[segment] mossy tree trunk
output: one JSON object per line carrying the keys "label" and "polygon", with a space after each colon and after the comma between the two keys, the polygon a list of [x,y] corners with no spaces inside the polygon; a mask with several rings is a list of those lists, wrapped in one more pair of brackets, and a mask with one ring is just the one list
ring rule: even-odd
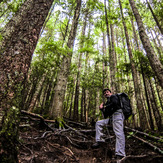
{"label": "mossy tree trunk", "polygon": [[3,39],[0,45],[0,53],[1,51],[0,60],[0,108],[3,110],[4,114],[2,121],[2,129],[0,133],[0,162],[14,163],[18,162],[17,151],[17,147],[18,139],[20,110],[23,105],[22,100],[24,88],[24,84],[26,79],[27,73],[31,63],[32,55],[35,49],[41,29],[48,14],[50,8],[54,0],[45,1],[47,0],[41,0],[37,1],[33,0],[26,0],[25,2],[19,10],[15,15],[4,28],[2,32]]}

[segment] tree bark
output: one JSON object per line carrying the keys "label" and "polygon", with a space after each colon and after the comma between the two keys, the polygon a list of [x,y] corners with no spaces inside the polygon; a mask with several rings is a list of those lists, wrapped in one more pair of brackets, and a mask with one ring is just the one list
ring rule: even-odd
{"label": "tree bark", "polygon": [[32,56],[36,46],[38,39],[40,31],[47,16],[51,6],[54,0],[45,1],[47,0],[41,0],[37,1],[33,0],[26,0],[25,2],[13,18],[11,19],[2,32],[3,39],[0,45],[0,54],[1,52],[0,59],[0,103],[1,101],[0,107],[3,109],[4,113],[2,124],[2,129],[0,135],[1,146],[0,147],[0,162],[18,162],[17,154],[17,142],[19,135],[18,136],[19,118],[20,112],[22,105],[22,100],[25,78],[26,80],[28,70],[30,66]]}
{"label": "tree bark", "polygon": [[154,50],[146,33],[145,30],[142,20],[138,11],[135,4],[134,0],[129,0],[132,10],[136,19],[139,31],[140,38],[142,42],[144,48],[147,54],[147,56],[149,60],[151,66],[157,77],[161,87],[163,88],[163,66],[157,56],[155,55]]}

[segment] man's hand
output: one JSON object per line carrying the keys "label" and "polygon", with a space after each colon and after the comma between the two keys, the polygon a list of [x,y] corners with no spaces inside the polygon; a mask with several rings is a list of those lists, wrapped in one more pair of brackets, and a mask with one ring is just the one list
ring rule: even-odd
{"label": "man's hand", "polygon": [[104,103],[100,103],[102,104],[99,106],[99,109],[103,109],[104,105],[103,107]]}

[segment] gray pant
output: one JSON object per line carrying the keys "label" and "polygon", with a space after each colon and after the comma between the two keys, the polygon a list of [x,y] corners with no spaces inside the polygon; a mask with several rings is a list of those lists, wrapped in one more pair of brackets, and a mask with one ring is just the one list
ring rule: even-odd
{"label": "gray pant", "polygon": [[[123,125],[124,120],[124,116],[122,111],[121,109],[117,111],[112,115],[112,119],[113,129],[116,136],[115,154],[115,155],[126,156],[125,151],[125,142],[124,127],[124,123]],[[109,121],[109,118],[101,120],[100,120],[96,122],[96,142],[102,142],[106,141],[102,138],[103,134],[102,132],[103,126],[107,125]]]}

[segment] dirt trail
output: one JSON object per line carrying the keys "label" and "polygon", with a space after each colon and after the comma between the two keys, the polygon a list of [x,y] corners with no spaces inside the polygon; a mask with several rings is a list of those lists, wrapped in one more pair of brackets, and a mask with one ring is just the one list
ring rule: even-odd
{"label": "dirt trail", "polygon": [[[94,141],[94,132],[91,132],[91,134],[84,134],[78,130],[73,129],[59,130],[53,131],[55,132],[50,131],[42,130],[30,127],[31,128],[22,129],[20,133],[20,140],[21,138],[19,159],[21,163],[72,163],[102,163],[109,162],[107,163],[116,162],[113,158],[114,158],[115,142],[115,137],[113,132],[111,129],[110,134],[114,137],[110,140],[107,140],[106,144],[97,149],[92,149],[91,146]],[[130,163],[147,163],[145,162],[152,163],[163,163],[163,155],[159,154],[152,149],[148,147],[143,143],[136,139],[131,136],[126,136],[126,153],[127,157],[121,160],[121,162]]]}

